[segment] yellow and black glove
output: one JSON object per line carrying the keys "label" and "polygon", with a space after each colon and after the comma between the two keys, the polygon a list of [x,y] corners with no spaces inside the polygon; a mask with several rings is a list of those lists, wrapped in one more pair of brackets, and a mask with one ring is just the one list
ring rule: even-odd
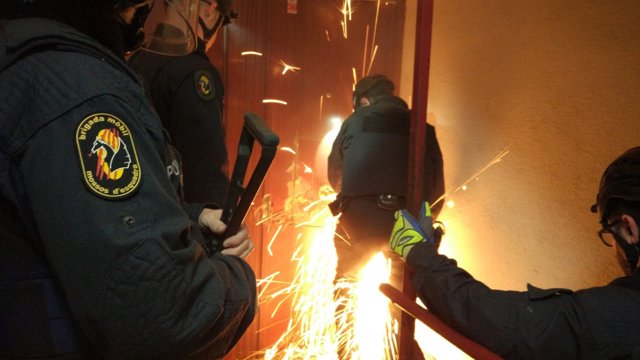
{"label": "yellow and black glove", "polygon": [[395,221],[390,240],[390,247],[398,254],[404,258],[406,258],[412,248],[418,243],[426,241],[431,243],[435,243],[431,211],[428,203],[424,202],[421,207],[418,221],[405,209],[395,211]]}

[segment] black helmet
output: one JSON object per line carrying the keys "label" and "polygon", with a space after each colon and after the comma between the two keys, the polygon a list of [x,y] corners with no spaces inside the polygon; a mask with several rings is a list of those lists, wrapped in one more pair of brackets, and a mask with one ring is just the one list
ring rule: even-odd
{"label": "black helmet", "polygon": [[103,45],[110,49],[118,56],[123,56],[126,51],[133,50],[142,38],[141,30],[154,0],[0,0],[0,18],[18,18],[39,17],[54,20],[71,26],[83,33],[92,37]]}
{"label": "black helmet", "polygon": [[595,204],[590,208],[593,213],[599,212],[601,218],[601,222],[606,220],[611,210],[607,205],[610,200],[616,198],[632,202],[640,202],[640,147],[635,147],[628,150],[611,163],[605,171],[602,177]]}
{"label": "black helmet", "polygon": [[362,78],[356,85],[353,94],[353,106],[356,110],[360,105],[360,98],[367,97],[373,99],[383,95],[392,95],[395,88],[393,82],[384,75],[376,74]]}

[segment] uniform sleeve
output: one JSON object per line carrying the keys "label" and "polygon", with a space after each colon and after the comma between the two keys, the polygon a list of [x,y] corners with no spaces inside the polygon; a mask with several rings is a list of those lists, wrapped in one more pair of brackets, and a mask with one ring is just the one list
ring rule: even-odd
{"label": "uniform sleeve", "polygon": [[[207,258],[198,244],[202,237],[201,232],[185,213],[169,180],[162,157],[163,137],[161,130],[145,121],[154,116],[146,105],[133,105],[115,96],[101,95],[86,102],[40,129],[26,145],[19,159],[19,169],[30,199],[35,223],[43,244],[46,258],[68,301],[74,317],[94,347],[107,358],[184,358],[195,353],[220,358],[230,349],[253,319],[256,299],[254,274],[249,266],[239,257],[217,255]],[[102,189],[92,187],[88,174],[93,168],[81,163],[82,158],[90,163],[98,153],[90,154],[78,145],[82,136],[81,121],[89,128],[96,125],[83,121],[95,113],[112,116],[127,126],[130,137],[127,147],[130,165],[138,164],[140,172],[140,184],[126,196],[108,199],[98,194]],[[109,187],[109,181],[92,182],[98,186]]]}
{"label": "uniform sleeve", "polygon": [[503,291],[493,290],[475,279],[463,269],[459,268],[454,260],[438,254],[432,245],[426,242],[416,245],[409,254],[407,261],[409,265],[415,272],[412,282],[420,298],[434,314],[465,335],[507,359],[564,359],[577,358],[590,352],[588,340],[590,333],[583,308],[577,296],[568,290],[541,290],[531,287],[528,292]]}
{"label": "uniform sleeve", "polygon": [[213,69],[195,71],[183,79],[173,94],[169,115],[169,121],[165,121],[172,143],[176,147],[182,158],[184,195],[187,202],[224,204],[229,185],[228,174],[228,160],[222,116],[223,106],[223,90],[218,72]]}
{"label": "uniform sleeve", "polygon": [[342,181],[344,154],[345,147],[350,139],[347,133],[349,123],[349,117],[341,126],[340,130],[333,143],[332,148],[328,157],[328,179],[330,184],[336,193],[342,192]]}

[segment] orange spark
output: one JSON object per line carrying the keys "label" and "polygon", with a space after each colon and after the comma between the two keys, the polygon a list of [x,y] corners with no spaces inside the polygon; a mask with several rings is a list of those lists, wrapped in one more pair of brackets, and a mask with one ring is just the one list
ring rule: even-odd
{"label": "orange spark", "polygon": [[358,81],[357,80],[356,70],[353,66],[352,69],[352,73],[354,80],[353,85],[353,89],[351,90],[355,90],[355,85],[356,85]]}
{"label": "orange spark", "polygon": [[339,10],[343,17],[343,19],[341,22],[343,36],[346,40],[348,37],[348,31],[347,22],[352,20],[352,13],[353,11],[351,7],[351,0],[344,0],[342,7]]}
{"label": "orange spark", "polygon": [[284,68],[282,72],[283,75],[287,73],[290,69],[292,72],[296,72],[297,70],[301,70],[301,68],[286,64],[283,60],[280,60],[280,63]]}
{"label": "orange spark", "polygon": [[285,105],[289,104],[285,101],[277,99],[264,99],[263,98],[262,103],[271,103]]}
{"label": "orange spark", "polygon": [[302,165],[304,166],[304,173],[313,173],[313,172],[312,168],[308,166],[308,165],[303,162],[302,161]]}
{"label": "orange spark", "polygon": [[255,51],[244,51],[240,53],[242,54],[240,55],[245,56],[251,55],[255,56],[263,56],[263,54],[259,52]]}

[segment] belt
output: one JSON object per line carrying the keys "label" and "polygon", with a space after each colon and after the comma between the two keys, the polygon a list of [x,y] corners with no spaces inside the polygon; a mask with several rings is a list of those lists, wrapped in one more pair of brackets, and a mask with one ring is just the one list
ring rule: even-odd
{"label": "belt", "polygon": [[342,212],[347,206],[349,201],[356,200],[364,200],[375,201],[380,208],[394,211],[406,208],[406,197],[393,194],[372,194],[349,196],[344,196],[339,193],[337,199],[328,205],[333,215],[336,216]]}

